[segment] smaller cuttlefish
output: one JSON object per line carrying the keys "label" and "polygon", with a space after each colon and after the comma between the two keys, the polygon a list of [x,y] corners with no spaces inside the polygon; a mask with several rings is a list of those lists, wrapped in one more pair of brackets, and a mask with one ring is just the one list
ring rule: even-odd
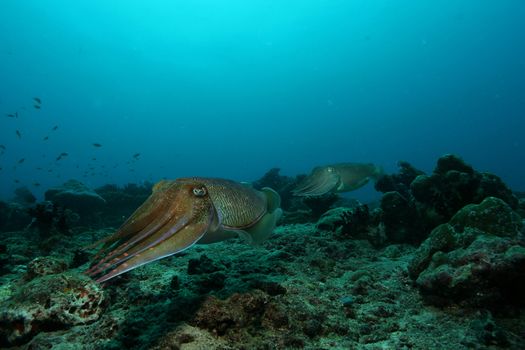
{"label": "smaller cuttlefish", "polygon": [[312,171],[298,186],[292,193],[297,196],[320,196],[330,192],[334,193],[347,192],[355,190],[367,184],[372,179],[376,180],[383,175],[383,171],[381,167],[375,165],[370,163],[339,163],[331,165],[315,167]]}

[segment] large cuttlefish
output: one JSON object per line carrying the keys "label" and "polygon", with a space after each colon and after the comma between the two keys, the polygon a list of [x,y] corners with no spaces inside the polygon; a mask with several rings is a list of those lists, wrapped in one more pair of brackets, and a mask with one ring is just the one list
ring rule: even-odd
{"label": "large cuttlefish", "polygon": [[353,191],[367,184],[370,180],[379,178],[383,173],[382,168],[373,164],[353,163],[340,163],[331,165],[315,167],[312,171],[298,186],[292,193],[297,196],[320,196],[330,192],[335,193]]}
{"label": "large cuttlefish", "polygon": [[90,248],[104,244],[95,258],[97,262],[86,272],[100,283],[145,264],[180,252],[197,243],[208,244],[239,236],[257,244],[270,236],[282,212],[280,208],[280,196],[270,188],[255,190],[251,186],[229,180],[209,178],[182,178],[172,181],[163,180],[156,184],[151,195],[122,225],[114,234],[94,243]]}

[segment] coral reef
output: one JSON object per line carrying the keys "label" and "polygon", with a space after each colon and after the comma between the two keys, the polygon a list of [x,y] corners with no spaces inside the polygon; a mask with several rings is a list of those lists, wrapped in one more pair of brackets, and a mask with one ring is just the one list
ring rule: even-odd
{"label": "coral reef", "polygon": [[[25,229],[31,220],[27,207],[16,203],[0,203],[0,226],[19,227],[12,231],[0,231],[0,347],[16,350],[43,349],[154,349],[249,349],[262,350],[285,349],[522,349],[525,342],[525,302],[525,248],[522,193],[513,195],[497,176],[477,172],[457,157],[445,156],[439,160],[434,173],[426,175],[405,162],[400,162],[400,173],[381,177],[376,185],[384,194],[379,208],[354,202],[311,203],[320,208],[314,220],[313,210],[301,200],[290,198],[285,217],[271,238],[258,246],[248,246],[238,238],[211,245],[199,245],[174,256],[143,266],[100,285],[83,275],[94,251],[81,248],[114,232],[115,227],[148,196],[150,184],[120,187],[109,185],[95,190],[108,204],[96,209],[99,228],[72,225],[66,235],[55,226],[60,217],[50,204],[34,203],[28,208],[36,219],[30,227],[50,227],[48,236],[37,235],[34,230]],[[284,193],[297,182],[273,169],[253,186],[272,186]],[[15,224],[17,213],[24,214],[28,222]],[[80,214],[92,218],[93,211]]]}

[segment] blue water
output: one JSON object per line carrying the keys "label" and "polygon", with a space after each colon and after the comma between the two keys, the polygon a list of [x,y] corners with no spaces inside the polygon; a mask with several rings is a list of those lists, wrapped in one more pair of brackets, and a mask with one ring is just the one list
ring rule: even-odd
{"label": "blue water", "polygon": [[[287,176],[307,172],[315,165],[344,161],[380,163],[388,171],[395,171],[397,160],[406,160],[426,171],[431,171],[439,155],[456,152],[478,169],[499,174],[513,189],[525,190],[525,2],[521,0],[424,1],[316,0],[273,0],[113,1],[1,0],[0,5],[0,143],[7,147],[0,159],[0,198],[10,197],[14,188],[25,184],[39,195],[47,188],[74,177],[91,186],[198,175],[255,180],[271,167],[280,167]],[[33,96],[42,99],[41,110],[34,109]],[[55,160],[62,151],[69,154],[63,160]],[[370,187],[358,195],[372,195]],[[18,111],[19,119],[5,116]]]}

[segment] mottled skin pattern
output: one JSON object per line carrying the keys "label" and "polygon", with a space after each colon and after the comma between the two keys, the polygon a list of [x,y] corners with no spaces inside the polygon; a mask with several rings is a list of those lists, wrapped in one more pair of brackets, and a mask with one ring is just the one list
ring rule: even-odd
{"label": "mottled skin pattern", "polygon": [[276,192],[268,188],[258,191],[250,187],[230,180],[207,178],[182,178],[171,181],[161,181],[154,186],[152,195],[136,210],[114,234],[99,241],[89,247],[94,247],[104,244],[94,259],[98,261],[86,272],[101,282],[105,281],[144,264],[175,254],[202,240],[202,243],[212,243],[239,235],[257,242],[269,236],[281,214],[280,199]]}
{"label": "mottled skin pattern", "polygon": [[352,191],[361,187],[368,183],[372,178],[377,179],[383,173],[381,168],[373,164],[353,163],[340,163],[331,165],[317,167],[313,169],[311,173],[293,192],[295,196],[320,196],[330,192],[335,193]]}

